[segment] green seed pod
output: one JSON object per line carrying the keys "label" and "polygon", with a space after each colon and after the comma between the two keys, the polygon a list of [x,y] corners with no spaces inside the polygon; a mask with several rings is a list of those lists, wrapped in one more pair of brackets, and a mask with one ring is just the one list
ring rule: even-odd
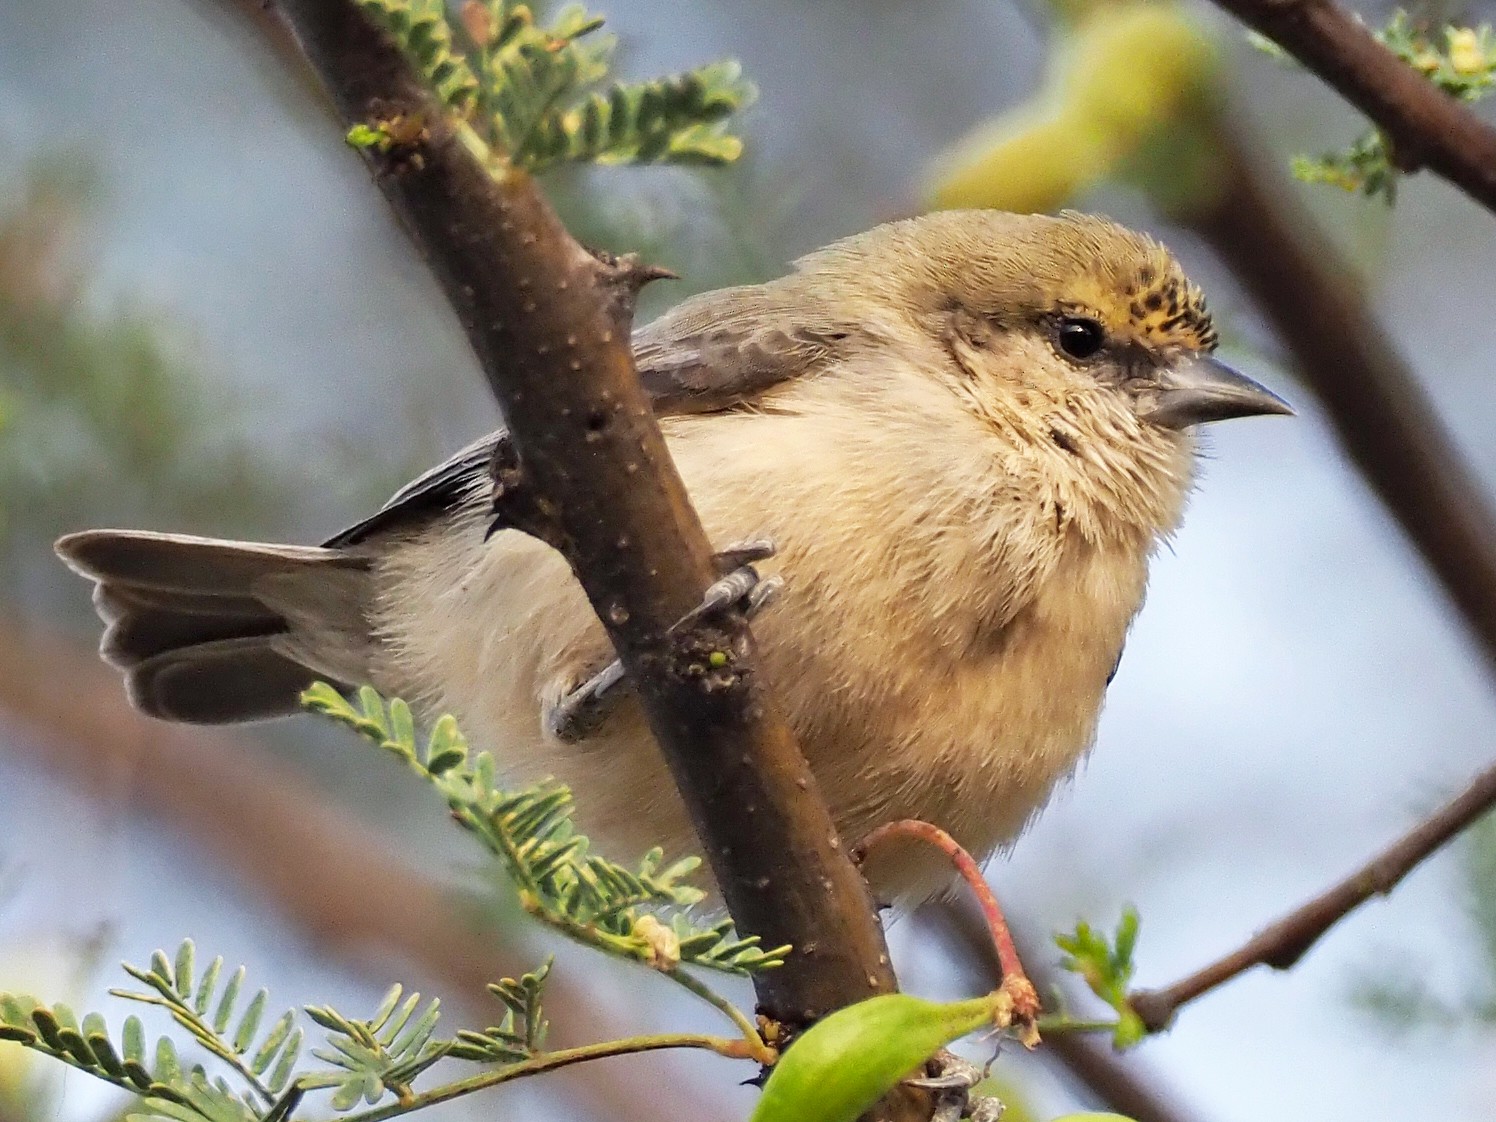
{"label": "green seed pod", "polygon": [[878,996],[840,1010],[818,1022],[794,1041],[773,1069],[750,1122],[851,1122],[947,1043],[996,1022],[1000,994],[947,1004],[935,1003],[911,995],[891,994]]}

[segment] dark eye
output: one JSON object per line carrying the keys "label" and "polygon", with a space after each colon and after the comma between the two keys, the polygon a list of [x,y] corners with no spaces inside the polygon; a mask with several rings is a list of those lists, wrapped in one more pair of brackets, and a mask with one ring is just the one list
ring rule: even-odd
{"label": "dark eye", "polygon": [[1064,317],[1059,322],[1057,333],[1058,344],[1065,353],[1076,359],[1088,359],[1100,351],[1105,343],[1105,333],[1103,327],[1093,319],[1081,317]]}

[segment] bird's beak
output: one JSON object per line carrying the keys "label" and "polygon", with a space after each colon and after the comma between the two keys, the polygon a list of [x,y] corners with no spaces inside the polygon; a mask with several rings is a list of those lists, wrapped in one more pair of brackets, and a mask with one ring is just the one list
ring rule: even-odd
{"label": "bird's beak", "polygon": [[1285,401],[1257,382],[1239,373],[1213,357],[1194,355],[1159,370],[1154,385],[1144,391],[1142,418],[1167,428],[1180,429],[1206,422],[1256,415],[1292,415],[1294,411]]}

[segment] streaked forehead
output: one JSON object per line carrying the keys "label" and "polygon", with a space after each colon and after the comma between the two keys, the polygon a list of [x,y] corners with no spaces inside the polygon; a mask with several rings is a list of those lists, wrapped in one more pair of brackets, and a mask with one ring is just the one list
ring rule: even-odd
{"label": "streaked forehead", "polygon": [[1158,275],[1145,265],[1126,292],[1128,317],[1140,340],[1158,347],[1183,346],[1207,352],[1215,348],[1218,337],[1202,291],[1175,266],[1169,271]]}
{"label": "streaked forehead", "polygon": [[1111,334],[1158,349],[1183,348],[1199,351],[1212,351],[1219,340],[1202,291],[1187,278],[1176,261],[1164,247],[1138,237],[1130,252],[1115,254],[1107,267],[1077,277],[1073,296],[1077,304],[1100,316]]}

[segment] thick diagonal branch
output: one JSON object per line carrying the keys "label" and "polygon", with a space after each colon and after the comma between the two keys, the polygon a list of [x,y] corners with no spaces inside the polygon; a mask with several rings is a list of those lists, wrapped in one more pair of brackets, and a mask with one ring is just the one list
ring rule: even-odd
{"label": "thick diagonal branch", "polygon": [[797,949],[787,966],[759,977],[759,1001],[775,1016],[795,1023],[895,986],[882,935],[865,887],[837,840],[831,818],[794,740],[756,673],[752,639],[739,612],[714,613],[672,632],[670,627],[693,608],[715,576],[711,551],[633,370],[629,333],[635,293],[648,271],[589,254],[570,237],[527,176],[511,169],[492,174],[432,99],[395,45],[349,0],[282,0],[278,5],[347,125],[371,125],[394,141],[366,151],[377,180],[445,289],[508,421],[530,498],[526,508],[548,521],[545,536],[566,554],[633,681],[739,929]]}
{"label": "thick diagonal branch", "polygon": [[1287,51],[1369,117],[1390,140],[1398,166],[1409,171],[1424,166],[1450,181],[1488,209],[1496,213],[1496,129],[1476,116],[1467,106],[1443,92],[1381,44],[1350,11],[1331,0],[1216,0],[1217,4]]}
{"label": "thick diagonal branch", "polygon": [[1237,122],[1221,119],[1214,139],[1222,162],[1217,178],[1222,187],[1206,204],[1180,217],[1204,238],[1242,284],[1288,352],[1293,368],[1320,400],[1347,455],[1403,529],[1482,646],[1488,664],[1496,669],[1496,509],[1405,359],[1398,352],[1349,267],[1325,241],[1291,193],[1270,174],[1271,160],[1256,155]]}

